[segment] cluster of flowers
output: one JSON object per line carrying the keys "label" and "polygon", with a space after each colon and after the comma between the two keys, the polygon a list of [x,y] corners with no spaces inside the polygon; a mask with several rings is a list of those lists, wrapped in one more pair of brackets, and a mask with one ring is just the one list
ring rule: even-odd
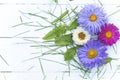
{"label": "cluster of flowers", "polygon": [[108,23],[108,20],[105,13],[104,12],[103,8],[100,7],[96,5],[88,4],[90,5],[84,5],[86,6],[82,9],[80,11],[78,14],[78,22],[80,26],[79,26],[73,31],[72,38],[75,44],[78,45],[82,45],[82,47],[78,48],[77,51],[77,55],[80,61],[85,68],[92,68],[96,66],[100,66],[104,63],[106,58],[108,57],[108,53],[106,53],[107,49],[107,46],[111,46],[116,43],[120,36],[120,34],[119,30],[114,24]]}

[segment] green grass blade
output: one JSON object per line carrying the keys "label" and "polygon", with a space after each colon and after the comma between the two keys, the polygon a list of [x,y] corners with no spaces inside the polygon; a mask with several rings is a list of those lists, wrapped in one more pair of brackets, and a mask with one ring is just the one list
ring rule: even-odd
{"label": "green grass blade", "polygon": [[42,63],[40,59],[39,60],[40,65],[42,72],[43,76],[45,76],[45,74]]}
{"label": "green grass blade", "polygon": [[51,22],[51,24],[53,24],[59,21],[60,20],[62,20],[64,16],[65,17],[68,13],[69,11],[67,9],[66,11],[61,14],[61,15]]}
{"label": "green grass blade", "polygon": [[43,19],[47,19],[47,18],[36,14],[30,13],[28,13],[29,15],[42,18]]}
{"label": "green grass blade", "polygon": [[102,2],[99,0],[98,1],[101,6],[103,6]]}
{"label": "green grass blade", "polygon": [[23,23],[22,23],[12,26],[13,27],[21,26],[22,25],[26,25],[34,22],[25,22]]}
{"label": "green grass blade", "polygon": [[28,31],[30,30],[23,32],[18,34],[12,37],[16,37],[20,35],[24,34],[31,31]]}
{"label": "green grass blade", "polygon": [[108,15],[107,17],[109,17],[119,12],[120,12],[120,9],[118,9],[118,10]]}
{"label": "green grass blade", "polygon": [[6,64],[7,65],[9,66],[8,62],[4,59],[2,55],[0,55],[1,58]]}
{"label": "green grass blade", "polygon": [[68,67],[69,77],[70,75],[70,69],[71,71],[70,66],[70,61],[68,61]]}

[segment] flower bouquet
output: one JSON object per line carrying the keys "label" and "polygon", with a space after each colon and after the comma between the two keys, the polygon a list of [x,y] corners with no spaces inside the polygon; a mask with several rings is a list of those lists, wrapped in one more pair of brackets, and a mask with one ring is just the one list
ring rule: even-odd
{"label": "flower bouquet", "polygon": [[[54,54],[55,55],[63,55],[65,63],[66,62],[67,62],[69,69],[69,74],[70,72],[70,66],[71,66],[80,71],[80,77],[82,77],[84,79],[88,79],[92,80],[94,75],[97,75],[97,79],[100,80],[101,79],[101,75],[99,74],[102,74],[102,76],[106,73],[102,71],[105,65],[106,67],[107,65],[107,64],[111,63],[112,60],[118,60],[115,58],[113,58],[108,55],[111,54],[107,52],[109,46],[114,46],[119,39],[120,37],[120,33],[118,28],[113,23],[109,23],[109,20],[107,15],[102,6],[98,6],[97,4],[86,4],[88,5],[84,5],[81,10],[78,11],[76,10],[78,7],[73,8],[69,10],[70,9],[67,9],[62,13],[58,16],[57,16],[49,11],[48,12],[44,12],[55,18],[51,21],[50,21],[44,17],[41,17],[41,18],[50,24],[47,26],[41,25],[41,29],[38,30],[42,30],[47,28],[51,28],[51,29],[48,33],[43,36],[43,40],[45,40],[40,44],[44,47],[47,48],[56,47],[55,49],[51,49],[50,51],[43,54],[42,55]],[[40,17],[39,15],[33,14],[31,15],[34,16]]]}
{"label": "flower bouquet", "polygon": [[65,17],[69,14],[69,11],[67,10],[51,23],[51,24],[55,27],[42,38],[47,41],[53,40],[53,41],[56,46],[65,47],[66,47],[66,51],[63,52],[65,62],[66,61],[72,61],[72,60],[78,63],[79,65],[80,70],[81,70],[85,73],[90,72],[93,68],[97,68],[98,69],[102,66],[106,65],[106,64],[111,62],[114,59],[111,57],[109,57],[109,53],[107,53],[107,46],[111,46],[117,42],[119,40],[120,34],[119,30],[114,24],[110,23],[109,22],[105,12],[103,8],[97,5],[93,4],[87,4],[89,5],[85,5],[80,11],[75,13],[75,15],[70,23],[71,24],[68,24],[62,20]]}

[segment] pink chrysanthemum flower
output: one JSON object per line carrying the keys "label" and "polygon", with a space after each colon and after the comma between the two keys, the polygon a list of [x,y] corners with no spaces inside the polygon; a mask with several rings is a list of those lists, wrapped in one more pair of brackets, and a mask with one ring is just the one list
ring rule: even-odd
{"label": "pink chrysanthemum flower", "polygon": [[119,30],[115,25],[111,24],[105,24],[101,29],[101,33],[100,31],[98,36],[99,40],[100,40],[106,45],[111,45],[115,43],[116,43],[120,36]]}

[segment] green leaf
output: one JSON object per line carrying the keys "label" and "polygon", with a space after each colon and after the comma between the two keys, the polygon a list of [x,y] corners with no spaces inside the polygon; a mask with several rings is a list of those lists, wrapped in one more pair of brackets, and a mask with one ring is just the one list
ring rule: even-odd
{"label": "green leaf", "polygon": [[70,27],[69,25],[68,30],[70,30],[74,29],[79,25],[76,18],[70,23]]}
{"label": "green leaf", "polygon": [[67,9],[66,11],[61,14],[61,15],[51,22],[51,24],[53,24],[60,20],[63,20],[61,19],[67,15],[69,11]]}
{"label": "green leaf", "polygon": [[110,63],[112,60],[118,60],[120,58],[114,58],[108,57],[105,59],[105,63],[104,64]]}
{"label": "green leaf", "polygon": [[72,60],[76,54],[76,47],[71,48],[67,49],[67,50],[64,54],[64,59],[65,61],[70,60]]}
{"label": "green leaf", "polygon": [[56,3],[58,3],[58,0],[52,0]]}
{"label": "green leaf", "polygon": [[61,46],[65,46],[73,44],[72,35],[73,34],[66,34],[68,35],[64,35],[60,37],[56,38],[55,43],[56,45]]}
{"label": "green leaf", "polygon": [[113,59],[111,57],[107,57],[105,60],[105,63],[104,64],[110,63]]}
{"label": "green leaf", "polygon": [[66,32],[66,24],[60,24],[57,26],[49,32],[43,37],[44,40],[48,40],[53,39],[62,35]]}

